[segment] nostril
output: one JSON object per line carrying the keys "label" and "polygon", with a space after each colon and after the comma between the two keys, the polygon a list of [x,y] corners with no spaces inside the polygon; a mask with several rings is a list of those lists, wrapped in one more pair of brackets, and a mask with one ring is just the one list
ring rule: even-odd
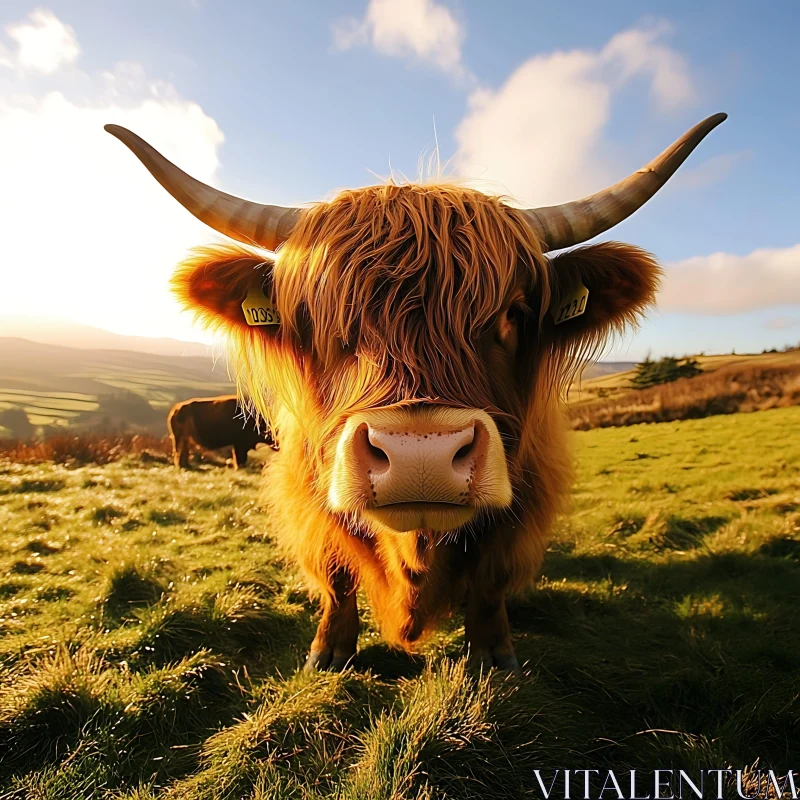
{"label": "nostril", "polygon": [[474,454],[476,444],[475,427],[463,432],[464,436],[468,439],[458,448],[453,457],[452,462],[454,466],[464,463],[466,460],[471,459]]}
{"label": "nostril", "polygon": [[453,460],[456,461],[462,460],[469,455],[473,448],[473,441],[461,447],[456,453]]}
{"label": "nostril", "polygon": [[373,443],[368,436],[366,441],[367,451],[371,458],[380,465],[389,465],[389,458],[385,451]]}
{"label": "nostril", "polygon": [[365,424],[355,431],[352,441],[353,451],[361,466],[367,473],[373,472],[385,472],[390,466],[389,454],[373,438],[373,431]]}

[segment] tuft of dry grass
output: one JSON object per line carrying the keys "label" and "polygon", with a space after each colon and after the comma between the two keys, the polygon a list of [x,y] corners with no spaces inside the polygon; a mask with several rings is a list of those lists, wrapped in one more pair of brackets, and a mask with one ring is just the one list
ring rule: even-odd
{"label": "tuft of dry grass", "polygon": [[511,774],[512,785],[507,786],[509,774],[497,774],[497,766],[511,759],[501,740],[496,708],[512,686],[489,680],[485,674],[474,678],[467,670],[466,661],[460,661],[430,664],[418,679],[401,683],[400,703],[373,720],[372,724],[360,737],[357,759],[347,775],[342,788],[342,797],[351,800],[368,797],[383,800],[402,797],[428,798],[461,793],[485,796],[494,790],[495,796],[514,796],[523,789],[519,784],[520,773]]}
{"label": "tuft of dry grass", "polygon": [[116,618],[122,618],[131,613],[134,608],[150,606],[161,600],[167,588],[160,579],[153,565],[122,561],[110,568],[103,594],[103,607],[105,612]]}
{"label": "tuft of dry grass", "polygon": [[58,435],[36,442],[24,442],[16,440],[0,440],[0,458],[19,463],[32,464],[46,462],[69,465],[84,464],[106,464],[117,460],[128,454],[136,455],[158,461],[168,459],[172,453],[172,446],[168,437],[159,437],[151,435],[131,434],[116,436],[108,436],[100,434],[83,434],[81,435]]}
{"label": "tuft of dry grass", "polygon": [[572,428],[578,430],[589,430],[595,428],[618,427],[648,422],[664,422],[800,405],[800,363],[783,366],[737,365],[712,372],[641,390],[634,390],[612,398],[600,399],[571,406],[569,412]]}

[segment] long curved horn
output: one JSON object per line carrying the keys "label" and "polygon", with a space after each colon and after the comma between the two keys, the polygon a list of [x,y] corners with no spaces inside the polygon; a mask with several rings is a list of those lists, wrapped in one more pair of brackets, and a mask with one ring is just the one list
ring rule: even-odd
{"label": "long curved horn", "polygon": [[726,113],[718,113],[697,124],[647,165],[623,180],[606,189],[578,200],[560,205],[526,210],[531,225],[537,233],[545,251],[560,249],[584,242],[615,226],[633,213],[652,197],[666,182],[707,134],[728,117]]}
{"label": "long curved horn", "polygon": [[108,124],[103,128],[124,143],[139,159],[153,176],[176,200],[201,221],[222,234],[244,243],[272,250],[288,238],[303,209],[259,204],[238,198],[213,188],[193,178],[177,167],[141,138],[124,127]]}

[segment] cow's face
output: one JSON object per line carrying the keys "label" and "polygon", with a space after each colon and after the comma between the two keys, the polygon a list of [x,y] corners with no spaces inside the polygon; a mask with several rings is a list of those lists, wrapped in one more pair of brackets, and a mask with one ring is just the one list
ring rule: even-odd
{"label": "cow's face", "polygon": [[[522,213],[478,192],[450,186],[388,186],[345,192],[334,201],[308,210],[273,263],[235,248],[204,250],[178,272],[174,283],[185,302],[235,334],[239,352],[238,366],[257,405],[275,420],[281,444],[288,428],[303,434],[289,445],[305,448],[314,467],[314,487],[327,507],[370,529],[452,531],[482,516],[510,509],[522,481],[536,480],[536,470],[521,475],[518,457],[523,428],[533,402],[556,398],[558,382],[572,357],[602,341],[608,330],[627,321],[652,299],[658,268],[644,252],[622,245],[602,245],[547,260]],[[279,326],[251,326],[241,304],[255,286],[275,304]],[[551,312],[581,284],[590,290],[585,314],[557,326]]]}

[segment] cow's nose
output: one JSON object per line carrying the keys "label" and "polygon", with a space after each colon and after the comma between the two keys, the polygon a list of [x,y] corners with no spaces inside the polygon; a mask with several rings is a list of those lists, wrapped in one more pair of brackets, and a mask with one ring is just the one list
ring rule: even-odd
{"label": "cow's nose", "polygon": [[343,427],[332,458],[328,502],[330,510],[358,515],[368,529],[373,523],[398,532],[413,530],[454,531],[464,525],[481,509],[504,509],[511,504],[513,497],[504,448],[497,425],[483,409],[429,405],[369,409],[352,414]]}
{"label": "cow's nose", "polygon": [[488,446],[488,434],[482,421],[475,420],[458,428],[430,425],[405,429],[371,424],[365,421],[356,430],[352,442],[357,462],[370,489],[374,507],[402,503],[429,502],[468,505],[470,501],[470,488],[476,473],[481,470]]}

